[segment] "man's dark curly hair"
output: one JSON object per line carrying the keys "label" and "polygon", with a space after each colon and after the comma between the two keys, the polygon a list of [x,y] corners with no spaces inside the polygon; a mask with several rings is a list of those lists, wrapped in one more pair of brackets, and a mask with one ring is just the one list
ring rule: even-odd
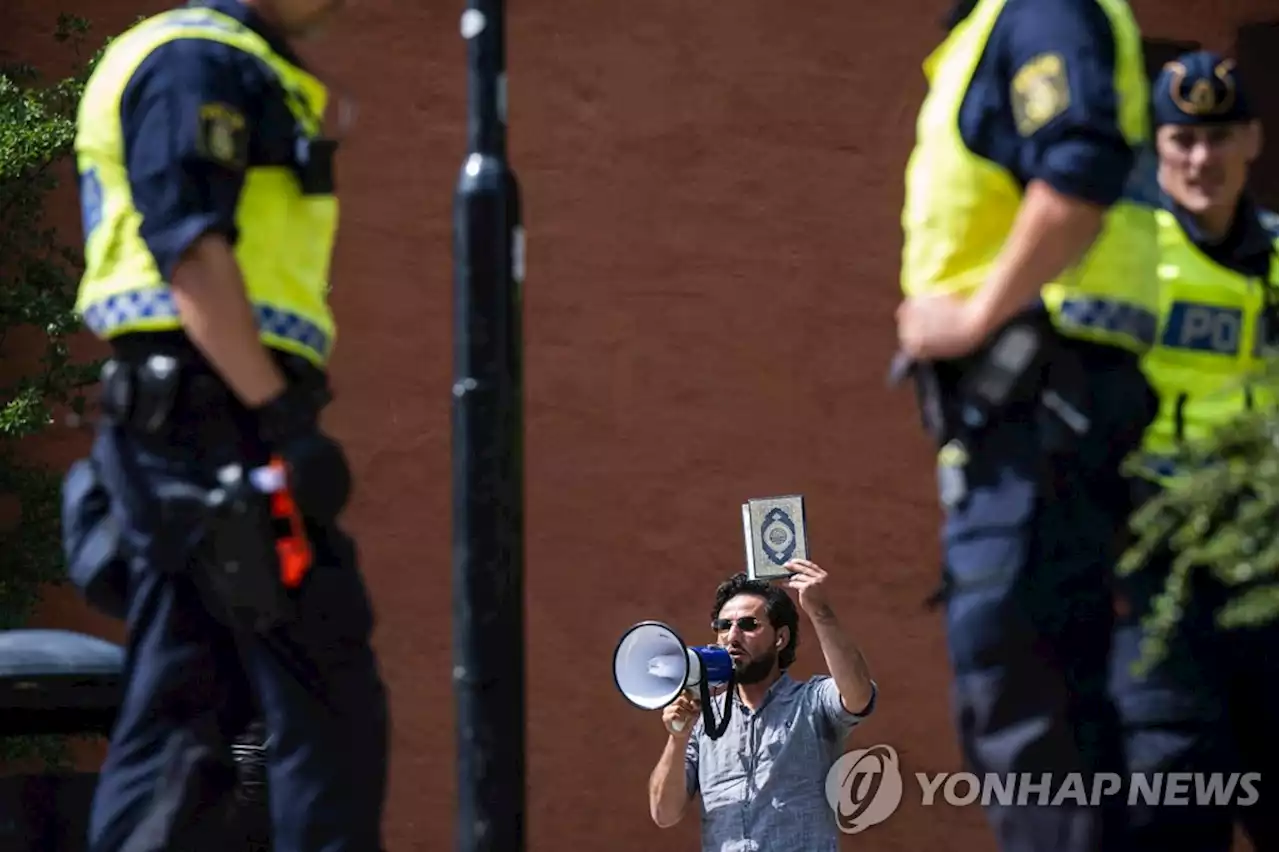
{"label": "man's dark curly hair", "polygon": [[779,668],[785,670],[795,661],[796,649],[799,639],[799,616],[794,602],[784,589],[770,582],[749,579],[745,573],[738,573],[721,583],[716,590],[711,616],[712,620],[718,618],[721,610],[728,601],[739,594],[755,595],[764,599],[768,618],[775,630],[784,626],[789,628],[789,642],[778,654]]}

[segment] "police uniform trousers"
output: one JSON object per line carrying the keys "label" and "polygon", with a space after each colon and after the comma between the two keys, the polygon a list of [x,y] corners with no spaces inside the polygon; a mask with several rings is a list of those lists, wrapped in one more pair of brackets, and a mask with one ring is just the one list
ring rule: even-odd
{"label": "police uniform trousers", "polygon": [[[1277,826],[1273,810],[1277,799],[1275,755],[1280,748],[1277,733],[1280,717],[1276,687],[1270,677],[1277,667],[1278,632],[1275,625],[1225,630],[1215,624],[1217,610],[1227,598],[1228,590],[1203,571],[1194,571],[1190,601],[1158,664],[1141,675],[1132,669],[1142,656],[1143,621],[1166,584],[1172,554],[1165,550],[1137,574],[1119,580],[1124,612],[1117,628],[1111,681],[1124,728],[1126,755],[1131,772],[1149,777],[1154,773],[1222,773],[1218,781],[1228,800],[1193,802],[1197,784],[1208,790],[1208,779],[1192,780],[1180,790],[1184,803],[1162,804],[1140,795],[1130,800],[1131,848],[1136,852],[1176,849],[1191,852],[1230,852],[1236,823],[1242,825],[1255,850],[1277,850]],[[1243,773],[1257,773],[1251,787],[1241,784]],[[1154,493],[1142,483],[1139,501]]]}
{"label": "police uniform trousers", "polygon": [[213,487],[215,469],[224,463],[266,460],[247,416],[221,382],[183,383],[162,438],[115,418],[100,424],[91,452],[122,528],[128,559],[126,684],[92,807],[88,852],[198,852],[244,848],[245,837],[227,836],[234,771],[229,744],[256,717],[266,724],[268,757],[266,776],[275,852],[378,852],[386,776],[388,711],[385,691],[370,644],[373,616],[353,541],[336,526],[312,527],[314,565],[298,595],[298,617],[271,633],[234,632],[216,616],[193,562],[194,525],[168,515],[162,494],[176,486]]}
{"label": "police uniform trousers", "polygon": [[1077,383],[1075,407],[1092,421],[1088,434],[1063,443],[1061,423],[1034,398],[1013,404],[971,442],[966,470],[968,498],[946,512],[943,529],[945,624],[953,681],[953,710],[964,757],[971,770],[980,773],[1028,773],[1032,782],[1053,775],[1042,800],[1034,787],[1028,800],[1004,806],[994,795],[985,812],[1002,852],[1127,852],[1123,798],[1114,797],[1098,807],[1067,797],[1055,800],[1069,773],[1082,773],[1087,796],[1098,773],[1125,771],[1118,715],[1108,691],[1108,665],[1114,619],[1113,586],[1115,559],[1130,499],[1119,467],[1155,414],[1156,399],[1133,356],[1118,349],[1059,338],[1062,347],[1054,359],[1073,359],[1073,369],[1086,380]]}

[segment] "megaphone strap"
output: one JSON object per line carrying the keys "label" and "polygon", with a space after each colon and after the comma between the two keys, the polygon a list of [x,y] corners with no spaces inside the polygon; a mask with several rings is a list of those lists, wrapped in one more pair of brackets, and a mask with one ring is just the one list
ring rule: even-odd
{"label": "megaphone strap", "polygon": [[712,740],[717,740],[726,732],[732,713],[732,698],[736,683],[736,673],[731,668],[725,692],[725,703],[723,715],[717,726],[715,722],[713,705],[708,678],[704,676],[700,680],[699,689],[703,715],[704,729],[708,737]]}

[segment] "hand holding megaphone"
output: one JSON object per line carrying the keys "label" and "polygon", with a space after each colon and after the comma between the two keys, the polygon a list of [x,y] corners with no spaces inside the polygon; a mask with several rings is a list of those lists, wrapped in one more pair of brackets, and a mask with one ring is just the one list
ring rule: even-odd
{"label": "hand holding megaphone", "polygon": [[692,733],[692,724],[697,718],[701,712],[701,701],[695,696],[686,691],[663,709],[662,717],[664,725],[671,735],[686,738]]}
{"label": "hand holding megaphone", "polygon": [[662,709],[664,724],[670,734],[678,736],[693,729],[689,722],[702,713],[706,735],[717,740],[726,731],[733,705],[726,701],[720,723],[714,721],[712,697],[721,688],[732,689],[735,679],[732,660],[727,650],[717,645],[687,646],[671,627],[662,622],[650,620],[637,623],[626,631],[615,649],[613,664],[615,684],[627,701],[638,708],[649,710]]}

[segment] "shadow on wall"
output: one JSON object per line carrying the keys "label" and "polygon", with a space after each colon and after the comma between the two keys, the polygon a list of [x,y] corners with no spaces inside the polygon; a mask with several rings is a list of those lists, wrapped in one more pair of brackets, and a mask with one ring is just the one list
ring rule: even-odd
{"label": "shadow on wall", "polygon": [[[1239,71],[1254,107],[1259,111],[1265,134],[1265,142],[1262,154],[1255,163],[1250,178],[1250,190],[1259,202],[1274,211],[1277,207],[1277,169],[1278,143],[1277,108],[1278,86],[1275,70],[1280,59],[1277,43],[1280,27],[1273,21],[1248,23],[1237,30],[1234,48],[1229,53],[1236,58]],[[1172,60],[1183,53],[1199,49],[1203,46],[1198,42],[1184,42],[1160,39],[1145,39],[1144,44],[1148,74],[1153,80],[1165,62]]]}
{"label": "shadow on wall", "polygon": [[1277,119],[1277,98],[1280,93],[1276,72],[1277,65],[1280,60],[1277,39],[1280,35],[1280,26],[1274,21],[1248,24],[1238,29],[1235,50],[1239,69],[1253,102],[1260,111],[1265,133],[1265,142],[1262,154],[1255,162],[1251,177],[1251,189],[1262,203],[1274,211],[1279,203],[1277,196],[1277,158],[1280,151],[1280,130]]}

